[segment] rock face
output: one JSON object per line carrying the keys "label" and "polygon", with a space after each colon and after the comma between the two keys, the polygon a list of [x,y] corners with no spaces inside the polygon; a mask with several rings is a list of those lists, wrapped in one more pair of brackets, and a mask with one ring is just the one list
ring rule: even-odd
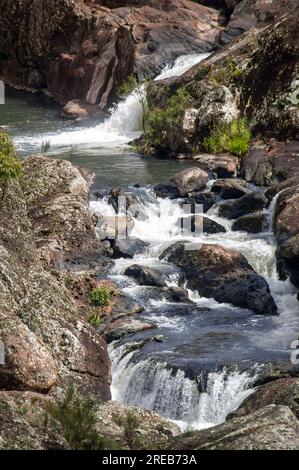
{"label": "rock face", "polygon": [[[7,353],[6,365],[0,367],[0,387],[9,390],[29,390],[55,393],[57,388],[67,387],[72,382],[80,388],[97,393],[105,399],[110,398],[110,365],[105,341],[80,314],[71,291],[65,286],[64,279],[67,269],[67,258],[97,259],[99,265],[102,259],[97,252],[99,245],[97,241],[96,255],[90,251],[93,244],[92,229],[87,200],[88,183],[78,170],[74,169],[69,163],[43,158],[34,157],[24,161],[22,186],[16,182],[11,185],[4,201],[1,206],[0,251],[0,335]],[[68,275],[77,276],[69,271]]]}
{"label": "rock face", "polygon": [[292,283],[299,287],[299,225],[298,221],[299,213],[299,186],[291,186],[291,187],[283,190],[278,197],[277,202],[274,219],[274,227],[275,233],[278,243],[277,257],[278,261],[278,269],[283,279],[289,276]]}
{"label": "rock face", "polygon": [[178,242],[167,249],[160,257],[174,263],[185,271],[188,287],[199,292],[202,296],[215,299],[221,303],[230,303],[239,307],[251,309],[254,313],[268,315],[272,315],[277,313],[277,308],[273,299],[271,296],[267,282],[252,269],[245,257],[235,251],[216,245],[194,245],[193,247],[183,243]]}
{"label": "rock face", "polygon": [[171,440],[171,444],[168,449],[177,450],[211,450],[215,449],[220,450],[299,450],[299,423],[292,411],[286,406],[281,406],[269,405],[247,416],[230,420],[225,423],[212,428],[201,431],[194,431]]}
{"label": "rock face", "polygon": [[275,380],[262,386],[242,403],[238,410],[229,416],[233,418],[244,416],[254,412],[270,404],[288,406],[297,418],[299,419],[299,378],[282,378],[284,379]]}
{"label": "rock face", "polygon": [[[1,76],[6,83],[18,88],[34,90],[47,88],[50,94],[60,103],[64,105],[68,102],[76,103],[80,115],[84,112],[90,113],[89,105],[96,105],[103,110],[111,101],[121,83],[134,71],[141,77],[147,77],[157,73],[161,66],[183,54],[203,51],[210,51],[219,44],[221,27],[219,23],[223,18],[220,12],[186,0],[149,0],[142,2],[109,2],[74,0],[8,0],[1,3],[0,10]],[[73,103],[66,108],[74,111]]]}

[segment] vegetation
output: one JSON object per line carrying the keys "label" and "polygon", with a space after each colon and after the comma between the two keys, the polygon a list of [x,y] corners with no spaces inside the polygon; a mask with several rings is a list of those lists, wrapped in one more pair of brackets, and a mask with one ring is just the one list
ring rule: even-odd
{"label": "vegetation", "polygon": [[94,398],[90,397],[84,397],[78,394],[73,386],[68,389],[64,398],[48,405],[47,410],[52,417],[59,422],[62,428],[64,437],[72,449],[77,450],[109,450],[118,448],[116,443],[109,438],[100,435],[96,428],[97,419],[96,416],[96,402]]}
{"label": "vegetation", "polygon": [[143,133],[145,130],[145,116],[147,109],[147,99],[146,92],[150,82],[148,81],[139,82],[136,76],[131,75],[122,85],[119,92],[120,97],[124,99],[131,95],[140,103],[142,110],[142,120],[141,124]]}
{"label": "vegetation", "polygon": [[90,324],[96,328],[96,327],[100,326],[100,325],[102,321],[101,317],[101,313],[100,312],[96,310],[92,310],[89,315],[88,320]]}
{"label": "vegetation", "polygon": [[145,127],[142,142],[142,149],[143,153],[150,153],[151,147],[158,147],[162,148],[167,145],[166,139],[168,131],[170,128],[174,134],[179,126],[180,126],[183,114],[188,102],[190,99],[190,95],[184,87],[181,87],[175,94],[168,98],[163,108],[157,107],[155,106],[148,109],[145,115]]}
{"label": "vegetation", "polygon": [[140,441],[137,430],[138,429],[139,421],[137,417],[132,411],[128,411],[125,416],[119,416],[114,414],[112,417],[113,421],[119,426],[124,428],[124,436],[127,443],[130,449],[134,449],[139,448],[141,444]]}
{"label": "vegetation", "polygon": [[221,68],[217,70],[213,70],[210,75],[210,78],[214,83],[219,84],[227,85],[227,84],[236,82],[243,74],[243,70],[234,62],[226,62]]}
{"label": "vegetation", "polygon": [[110,304],[111,296],[114,293],[107,287],[99,287],[101,288],[96,288],[91,291],[90,294],[90,300],[92,305],[96,307],[104,307]]}
{"label": "vegetation", "polygon": [[217,154],[217,153],[228,152],[239,157],[243,157],[249,150],[250,140],[251,136],[247,121],[244,117],[232,120],[230,123],[225,123],[214,129],[209,136],[204,139],[203,144],[205,151]]}
{"label": "vegetation", "polygon": [[2,195],[2,200],[4,199],[7,191],[8,186],[10,181],[20,176],[21,172],[21,162],[18,160],[15,148],[11,139],[6,132],[0,130],[0,184]]}

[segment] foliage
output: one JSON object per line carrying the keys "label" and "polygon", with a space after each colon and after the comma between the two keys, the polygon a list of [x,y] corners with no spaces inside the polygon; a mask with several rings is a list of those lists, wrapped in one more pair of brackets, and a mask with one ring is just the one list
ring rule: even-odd
{"label": "foliage", "polygon": [[118,426],[123,427],[124,431],[124,436],[128,445],[132,449],[140,447],[139,437],[137,432],[138,424],[139,426],[139,421],[136,415],[132,411],[128,411],[125,416],[120,416],[113,413],[112,419]]}
{"label": "foliage", "polygon": [[165,139],[170,128],[175,133],[175,129],[179,127],[185,109],[190,98],[189,92],[182,86],[175,94],[168,98],[163,108],[157,107],[153,107],[148,110],[145,115],[145,128],[143,138],[143,152],[147,154],[147,149],[154,147],[163,147],[165,143]]}
{"label": "foliage", "polygon": [[251,135],[248,126],[247,120],[244,118],[233,119],[230,123],[223,124],[213,130],[210,135],[204,139],[203,144],[204,150],[215,154],[223,152],[229,152],[236,156],[241,157],[245,155],[249,149]]}
{"label": "foliage", "polygon": [[94,310],[90,312],[88,319],[89,323],[96,328],[97,327],[101,324],[102,321],[101,316],[99,311],[95,310]]}
{"label": "foliage", "polygon": [[4,131],[0,130],[0,182],[2,193],[2,199],[4,199],[9,182],[14,179],[20,176],[21,172],[21,162],[18,160],[15,148],[11,139]]}
{"label": "foliage", "polygon": [[96,428],[97,421],[95,408],[96,402],[94,398],[90,397],[84,397],[79,394],[72,385],[67,391],[64,398],[48,405],[47,410],[52,417],[59,422],[62,428],[64,436],[72,449],[77,450],[108,450],[117,448],[116,444],[110,439],[99,434]]}
{"label": "foliage", "polygon": [[90,300],[92,304],[93,305],[97,307],[103,307],[109,305],[111,298],[112,293],[111,289],[110,289],[106,287],[99,287],[101,288],[96,288],[91,291],[90,294]]}
{"label": "foliage", "polygon": [[119,91],[119,94],[122,99],[126,99],[131,94],[142,107],[142,124],[141,122],[143,133],[145,129],[145,115],[147,108],[147,101],[146,92],[150,82],[148,81],[139,82],[136,76],[132,75],[127,78],[127,79],[122,85]]}
{"label": "foliage", "polygon": [[234,62],[226,62],[221,68],[212,72],[211,73],[210,78],[214,83],[219,84],[227,85],[227,84],[236,82],[243,74],[243,70]]}

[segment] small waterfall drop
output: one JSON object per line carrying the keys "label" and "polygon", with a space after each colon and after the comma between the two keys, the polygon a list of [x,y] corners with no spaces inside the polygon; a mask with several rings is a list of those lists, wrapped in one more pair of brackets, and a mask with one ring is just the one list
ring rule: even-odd
{"label": "small waterfall drop", "polygon": [[231,371],[225,368],[220,371],[209,373],[202,391],[200,390],[202,381],[199,376],[198,381],[188,379],[182,370],[174,370],[170,368],[164,362],[157,362],[151,359],[134,362],[135,351],[126,353],[130,345],[124,345],[110,344],[109,351],[112,364],[113,379],[111,389],[113,399],[125,403],[155,411],[165,417],[175,421],[180,425],[182,430],[207,428],[224,422],[227,415],[237,409],[244,399],[255,390],[251,387],[255,379],[255,375],[248,372],[241,372],[236,369]]}

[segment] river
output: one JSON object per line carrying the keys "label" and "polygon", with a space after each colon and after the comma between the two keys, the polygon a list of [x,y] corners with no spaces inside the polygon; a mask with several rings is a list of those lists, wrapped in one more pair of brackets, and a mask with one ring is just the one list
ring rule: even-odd
{"label": "river", "polygon": [[[157,327],[113,343],[109,347],[113,371],[112,394],[114,399],[153,410],[179,423],[183,429],[207,427],[222,422],[252,391],[256,376],[263,365],[269,362],[290,361],[290,344],[299,331],[298,304],[294,287],[288,282],[278,281],[275,260],[275,241],[272,229],[272,220],[275,200],[267,212],[269,224],[268,231],[255,235],[232,231],[230,221],[219,217],[217,204],[210,209],[206,216],[224,225],[228,232],[215,235],[200,235],[197,240],[203,243],[217,243],[242,253],[257,272],[266,278],[278,307],[279,315],[274,317],[258,316],[249,311],[201,297],[195,292],[188,291],[190,303],[172,303],[151,288],[139,286],[123,273],[127,266],[137,263],[155,267],[162,273],[169,286],[180,286],[180,275],[175,267],[159,260],[159,254],[172,243],[183,238],[175,224],[183,213],[178,201],[156,199],[150,185],[166,180],[181,169],[192,166],[191,162],[142,158],[127,143],[139,135],[142,107],[132,95],[112,109],[109,117],[102,122],[87,126],[62,119],[57,108],[45,98],[9,91],[5,107],[1,107],[0,125],[5,126],[13,136],[21,156],[40,152],[44,143],[49,143],[48,155],[67,159],[76,165],[85,166],[96,173],[95,188],[122,187],[138,196],[146,217],[142,220],[136,220],[132,235],[148,242],[150,246],[132,260],[118,259],[109,275],[128,295],[143,305],[145,310],[139,317],[145,321],[154,323]],[[205,57],[192,55],[179,58],[173,67],[167,67],[157,79],[180,74]],[[91,200],[91,210],[107,215],[114,213],[106,198],[97,200]],[[163,342],[149,341],[156,334],[164,336]],[[143,347],[134,347],[141,342]]]}

